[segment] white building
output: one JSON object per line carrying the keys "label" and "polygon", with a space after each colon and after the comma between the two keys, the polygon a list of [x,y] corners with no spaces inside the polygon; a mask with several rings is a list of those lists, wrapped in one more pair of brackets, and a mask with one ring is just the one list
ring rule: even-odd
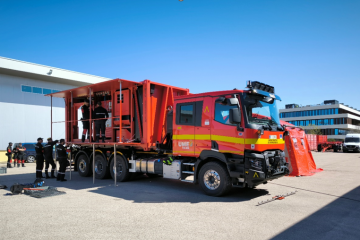
{"label": "white building", "polygon": [[304,106],[300,106],[297,104],[287,104],[284,109],[280,109],[280,119],[298,126],[302,126],[306,130],[316,128],[320,129],[323,135],[327,135],[329,139],[337,139],[341,140],[345,138],[346,133],[360,132],[360,111],[347,105],[340,103],[336,100],[328,100],[321,104]]}
{"label": "white building", "polygon": [[[17,60],[0,57],[0,124],[1,128],[0,141],[0,150],[5,150],[9,142],[36,142],[37,137],[49,138],[51,131],[51,107],[51,98],[43,95],[53,92],[65,90],[77,87],[109,80],[110,79],[102,77],[56,68]],[[64,99],[53,98],[53,121],[65,121]],[[65,123],[53,124],[53,139],[65,138]]]}

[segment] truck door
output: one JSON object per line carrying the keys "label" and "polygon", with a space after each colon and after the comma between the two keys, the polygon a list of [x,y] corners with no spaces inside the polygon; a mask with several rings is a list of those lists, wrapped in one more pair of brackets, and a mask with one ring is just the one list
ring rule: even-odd
{"label": "truck door", "polygon": [[[241,122],[239,126],[230,123],[229,114],[231,108],[239,108],[239,105],[228,105],[226,100],[223,102],[219,101],[219,97],[214,97],[212,101],[212,106],[214,106],[212,126],[211,131],[211,139],[212,149],[217,150],[220,152],[227,153],[242,155],[244,154],[244,133],[242,129],[240,132],[240,127],[243,126]],[[225,96],[230,98],[234,96]]]}
{"label": "truck door", "polygon": [[177,103],[175,107],[175,112],[173,136],[173,155],[190,156],[194,156],[194,150],[195,148],[194,143],[195,137],[194,139],[195,127],[195,113],[196,105],[194,101],[190,102],[185,102]]}
{"label": "truck door", "polygon": [[202,98],[197,98],[195,104],[196,108],[195,115],[195,156],[199,156],[203,150],[211,150],[211,138],[210,140],[211,132],[211,124],[212,120],[211,118],[211,114],[213,110],[212,103],[212,98],[210,97],[206,97]]}

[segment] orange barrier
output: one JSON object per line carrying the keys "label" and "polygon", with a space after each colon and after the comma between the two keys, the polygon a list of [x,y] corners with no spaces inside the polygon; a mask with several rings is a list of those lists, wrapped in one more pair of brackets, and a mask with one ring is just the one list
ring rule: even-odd
{"label": "orange barrier", "polygon": [[285,151],[286,161],[290,164],[289,168],[290,172],[289,176],[311,176],[317,172],[324,171],[320,168],[317,169],[310,148],[309,143],[305,135],[305,131],[303,129],[294,127],[286,127],[286,131],[288,131],[289,135],[285,137]]}

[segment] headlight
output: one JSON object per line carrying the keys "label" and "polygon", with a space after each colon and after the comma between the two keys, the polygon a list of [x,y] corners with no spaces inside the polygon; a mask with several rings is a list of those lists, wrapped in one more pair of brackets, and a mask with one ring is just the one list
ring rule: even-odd
{"label": "headlight", "polygon": [[250,159],[250,164],[252,168],[260,169],[261,171],[262,167],[262,160],[258,159]]}

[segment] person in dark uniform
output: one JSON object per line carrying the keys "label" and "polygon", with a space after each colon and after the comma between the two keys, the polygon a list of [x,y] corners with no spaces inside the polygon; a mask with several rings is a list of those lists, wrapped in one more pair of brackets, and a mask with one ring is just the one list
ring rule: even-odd
{"label": "person in dark uniform", "polygon": [[14,167],[15,169],[18,159],[18,152],[19,152],[16,146],[13,150],[13,157],[14,163]]}
{"label": "person in dark uniform", "polygon": [[6,151],[7,158],[8,156],[7,168],[12,168],[11,164],[12,162],[12,155],[13,151],[12,146],[12,142],[9,142],[9,144]]}
{"label": "person in dark uniform", "polygon": [[[89,100],[86,99],[84,102],[84,103],[81,108],[82,114],[82,120],[88,120],[90,118],[89,105]],[[90,126],[89,121],[82,121],[83,126],[82,141],[83,142],[84,142],[86,137],[86,132],[88,136],[88,139],[90,139],[89,132],[89,128]]]}
{"label": "person in dark uniform", "polygon": [[36,177],[37,179],[41,179],[43,177],[42,175],[42,171],[44,163],[44,155],[43,157],[44,152],[44,148],[42,144],[43,140],[44,139],[39,137],[37,140],[37,144],[35,145],[36,157]]}
{"label": "person in dark uniform", "polygon": [[65,175],[67,163],[67,154],[66,149],[65,140],[64,139],[60,139],[60,145],[59,143],[56,147],[57,155],[57,161],[59,161],[60,167],[59,172],[57,176],[57,181],[62,181],[60,182],[68,181],[65,179]]}
{"label": "person in dark uniform", "polygon": [[[46,145],[44,147],[44,156],[46,164],[45,167],[45,176],[47,179],[50,178],[56,178],[54,174],[56,167],[56,165],[53,158],[53,147],[57,142],[58,144],[58,140],[54,141],[52,141],[52,138],[48,138],[47,141],[48,141]],[[51,171],[51,175],[49,178],[48,171],[49,165],[53,166],[52,167]]]}
{"label": "person in dark uniform", "polygon": [[[96,138],[96,142],[99,142],[100,135],[100,131],[101,129],[102,141],[104,144],[105,140],[105,124],[107,120],[108,119],[102,119],[100,120],[96,120],[95,123]],[[94,111],[93,117],[94,119],[107,118],[109,117],[107,110],[101,106],[101,101],[97,102],[96,107]]]}
{"label": "person in dark uniform", "polygon": [[22,146],[22,142],[21,144],[20,142],[17,148],[18,152],[17,160],[18,159],[17,163],[17,167],[20,167],[20,164],[22,164],[22,167],[25,167],[25,157],[26,153],[25,155],[26,148]]}

